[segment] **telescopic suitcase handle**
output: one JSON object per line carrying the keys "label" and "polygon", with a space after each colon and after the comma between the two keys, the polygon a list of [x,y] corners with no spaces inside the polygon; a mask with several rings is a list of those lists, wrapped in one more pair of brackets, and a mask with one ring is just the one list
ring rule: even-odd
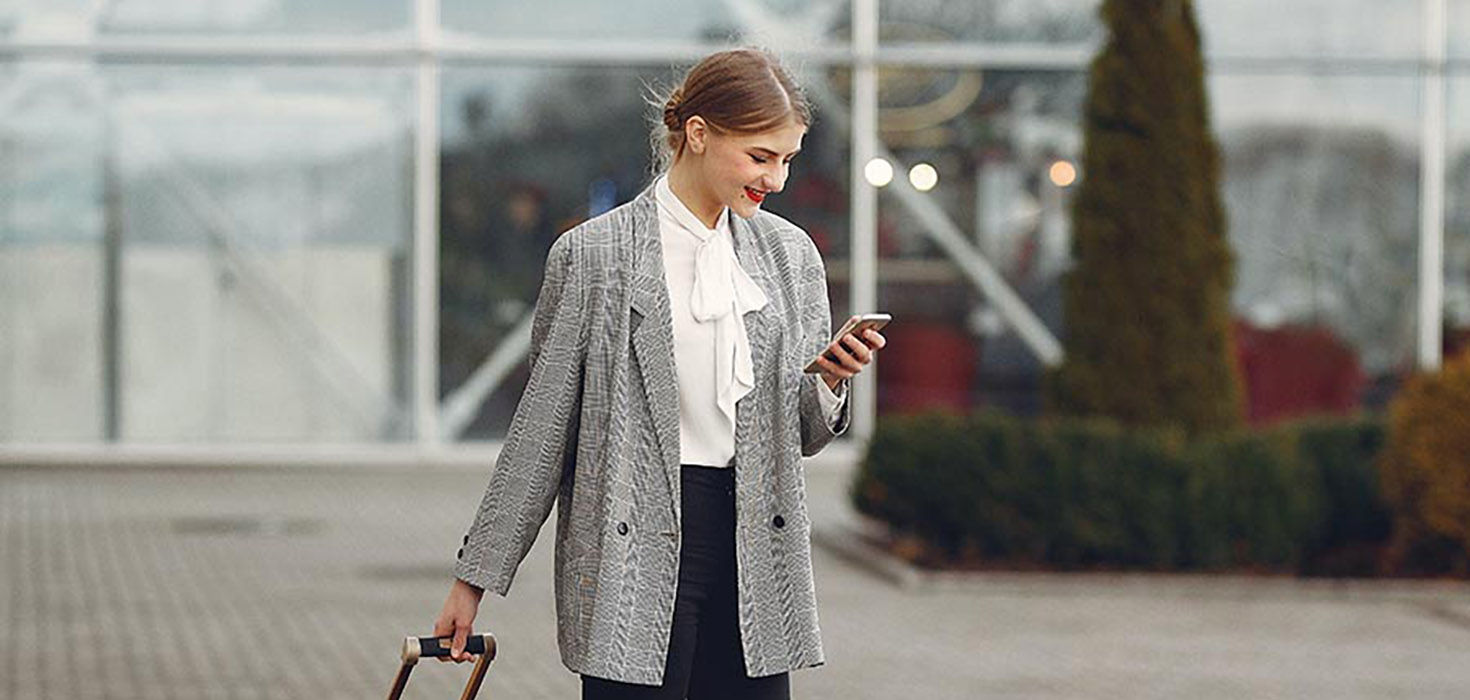
{"label": "telescopic suitcase handle", "polygon": [[[407,684],[412,669],[421,657],[447,657],[451,654],[452,636],[433,637],[418,637],[410,636],[405,638],[401,656],[402,661],[387,700],[398,700]],[[494,635],[488,633],[468,635],[464,651],[478,657],[460,700],[473,700],[477,695],[489,665],[495,656],[497,647]]]}

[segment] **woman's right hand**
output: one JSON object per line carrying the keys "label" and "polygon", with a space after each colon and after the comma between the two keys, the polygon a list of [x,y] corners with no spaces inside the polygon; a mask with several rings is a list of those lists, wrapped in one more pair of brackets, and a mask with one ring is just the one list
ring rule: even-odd
{"label": "woman's right hand", "polygon": [[475,660],[474,656],[464,651],[468,637],[472,632],[472,624],[477,614],[479,604],[484,590],[473,586],[462,580],[456,578],[452,586],[442,610],[434,625],[433,635],[437,637],[452,635],[451,655],[446,657],[436,657],[442,662],[453,660],[458,663]]}

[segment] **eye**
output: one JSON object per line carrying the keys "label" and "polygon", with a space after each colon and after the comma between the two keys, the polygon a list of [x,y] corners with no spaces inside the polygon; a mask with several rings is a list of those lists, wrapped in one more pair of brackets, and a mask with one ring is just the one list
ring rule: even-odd
{"label": "eye", "polygon": [[766,163],[768,159],[764,158],[751,154],[750,156],[754,162],[759,163],[757,164],[762,164]]}

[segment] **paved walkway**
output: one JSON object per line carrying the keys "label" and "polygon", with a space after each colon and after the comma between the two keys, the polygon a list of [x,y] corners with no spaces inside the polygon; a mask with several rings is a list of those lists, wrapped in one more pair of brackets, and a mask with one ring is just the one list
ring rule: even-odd
{"label": "paved walkway", "polygon": [[[96,469],[0,467],[0,698],[20,700],[267,698],[354,699],[384,697],[404,634],[427,634],[447,592],[454,551],[485,486],[483,469]],[[809,500],[819,540],[815,563],[828,665],[793,674],[794,697],[804,700],[886,698],[1294,698],[1466,698],[1470,693],[1470,589],[1460,585],[1327,584],[1190,577],[994,575],[929,586],[899,587],[840,544],[856,520],[841,500],[853,457],[836,448],[808,464]],[[487,595],[480,614],[502,643],[484,698],[577,698],[578,680],[562,667],[556,652],[550,578],[553,522],[548,522],[506,599]],[[405,698],[455,698],[470,666],[421,662]]]}

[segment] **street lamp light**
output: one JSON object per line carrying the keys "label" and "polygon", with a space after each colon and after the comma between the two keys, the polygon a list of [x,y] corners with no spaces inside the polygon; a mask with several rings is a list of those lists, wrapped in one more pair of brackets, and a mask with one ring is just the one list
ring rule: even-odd
{"label": "street lamp light", "polygon": [[892,181],[893,175],[893,167],[886,159],[879,157],[875,157],[867,163],[864,169],[864,174],[866,179],[869,184],[875,187],[883,187],[887,185]]}
{"label": "street lamp light", "polygon": [[938,179],[938,174],[936,169],[931,165],[927,163],[919,163],[911,168],[909,172],[909,179],[912,186],[917,190],[922,192],[926,192],[932,189],[937,185]]}

